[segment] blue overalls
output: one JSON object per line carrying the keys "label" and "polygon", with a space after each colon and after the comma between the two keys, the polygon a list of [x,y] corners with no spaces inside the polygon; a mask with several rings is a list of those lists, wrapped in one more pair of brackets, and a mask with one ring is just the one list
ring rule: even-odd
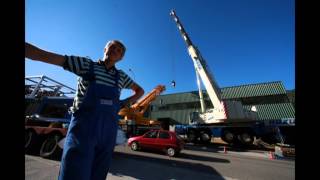
{"label": "blue overalls", "polygon": [[77,111],[73,114],[73,118],[70,123],[64,146],[60,169],[59,176],[59,180],[105,180],[108,172],[116,139],[119,105],[119,100],[120,92],[118,88],[119,73],[116,69],[115,77],[116,81],[116,87],[109,87],[95,83],[93,69],[93,61],[90,65],[89,76],[84,78],[88,78],[90,81],[86,94],[82,103]]}

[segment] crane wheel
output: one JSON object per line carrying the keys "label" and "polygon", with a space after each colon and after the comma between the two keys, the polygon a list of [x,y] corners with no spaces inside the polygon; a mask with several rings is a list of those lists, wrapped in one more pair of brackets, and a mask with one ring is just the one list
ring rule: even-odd
{"label": "crane wheel", "polygon": [[26,130],[25,133],[25,148],[26,150],[29,146],[30,148],[31,143],[33,139],[36,135],[33,131]]}
{"label": "crane wheel", "polygon": [[62,138],[62,136],[58,134],[51,134],[53,135],[49,135],[45,141],[42,144],[40,151],[40,156],[44,158],[50,158],[52,159],[60,157],[62,150],[59,146],[58,143]]}
{"label": "crane wheel", "polygon": [[222,136],[222,138],[221,136],[222,140],[230,144],[234,142],[235,141],[235,137],[234,133],[230,132],[232,131],[227,130],[223,131]]}
{"label": "crane wheel", "polygon": [[189,130],[188,135],[187,133],[187,138],[189,142],[195,142],[197,139],[197,135],[195,131],[196,130]]}
{"label": "crane wheel", "polygon": [[38,154],[40,147],[41,143],[41,139],[39,137],[34,131],[30,130],[26,130],[25,133],[25,153],[34,155],[38,155]]}
{"label": "crane wheel", "polygon": [[206,131],[201,131],[200,134],[200,139],[201,143],[205,144],[209,144],[211,141],[211,137],[210,133],[209,133]]}
{"label": "crane wheel", "polygon": [[254,140],[254,137],[252,136],[253,135],[247,132],[244,132],[240,134],[240,140],[242,144],[247,145],[252,145]]}

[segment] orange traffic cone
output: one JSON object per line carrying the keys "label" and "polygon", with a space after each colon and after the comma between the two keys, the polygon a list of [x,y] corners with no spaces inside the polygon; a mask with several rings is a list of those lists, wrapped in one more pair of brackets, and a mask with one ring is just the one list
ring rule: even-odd
{"label": "orange traffic cone", "polygon": [[224,153],[227,153],[226,146],[224,146]]}
{"label": "orange traffic cone", "polygon": [[272,151],[269,151],[269,159],[275,159],[274,154]]}

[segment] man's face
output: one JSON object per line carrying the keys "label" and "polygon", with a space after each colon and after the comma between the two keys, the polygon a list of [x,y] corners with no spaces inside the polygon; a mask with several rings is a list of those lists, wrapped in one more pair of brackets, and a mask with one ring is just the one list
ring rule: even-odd
{"label": "man's face", "polygon": [[122,48],[119,44],[115,43],[112,43],[110,46],[104,49],[105,50],[105,54],[107,58],[108,56],[108,62],[109,60],[108,64],[113,65],[117,62],[122,59],[123,55],[123,53],[124,53]]}

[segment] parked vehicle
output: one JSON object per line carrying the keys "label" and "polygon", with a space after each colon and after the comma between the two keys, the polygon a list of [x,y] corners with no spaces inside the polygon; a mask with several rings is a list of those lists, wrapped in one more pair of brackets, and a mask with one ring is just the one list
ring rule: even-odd
{"label": "parked vehicle", "polygon": [[150,130],[143,135],[141,136],[132,137],[128,139],[128,146],[130,146],[132,150],[136,151],[142,149],[157,150],[166,152],[166,154],[170,156],[170,157],[178,155],[180,152],[184,147],[184,142],[181,137],[176,134],[175,132],[164,130]]}
{"label": "parked vehicle", "polygon": [[25,78],[25,153],[30,154],[39,155],[45,158],[53,158],[55,159],[61,156],[62,150],[59,146],[59,141],[66,136],[68,124],[70,123],[71,115],[68,111],[73,102],[73,98],[68,96],[72,96],[75,94],[75,90],[44,75],[42,76],[29,76]]}

